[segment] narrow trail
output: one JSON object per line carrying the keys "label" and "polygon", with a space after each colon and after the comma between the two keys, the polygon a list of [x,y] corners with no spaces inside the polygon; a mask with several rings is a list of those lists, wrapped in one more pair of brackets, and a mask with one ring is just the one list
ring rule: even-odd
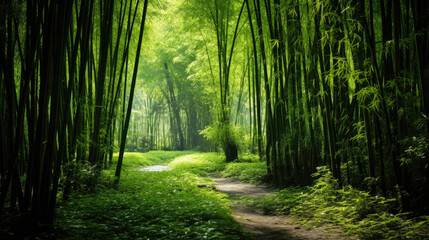
{"label": "narrow trail", "polygon": [[[233,217],[242,225],[246,232],[253,234],[257,239],[264,240],[272,239],[281,240],[285,239],[292,240],[317,240],[322,239],[333,240],[350,239],[350,237],[345,237],[339,233],[331,232],[326,232],[324,228],[311,229],[307,227],[294,223],[295,219],[289,216],[281,215],[283,216],[264,215],[263,210],[255,207],[249,207],[245,205],[236,204],[230,208],[233,210]],[[252,184],[247,184],[227,178],[223,178],[211,177],[216,183],[216,187],[219,191],[227,194],[232,199],[236,200],[242,197],[253,197],[254,200],[260,199],[264,196],[273,194],[272,189],[267,185],[261,185],[257,186]]]}

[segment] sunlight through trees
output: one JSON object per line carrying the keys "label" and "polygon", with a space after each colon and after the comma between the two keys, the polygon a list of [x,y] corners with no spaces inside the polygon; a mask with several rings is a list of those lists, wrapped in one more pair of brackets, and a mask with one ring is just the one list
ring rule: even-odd
{"label": "sunlight through trees", "polygon": [[228,163],[237,160],[242,154],[255,153],[267,166],[267,180],[277,187],[302,186],[311,185],[318,166],[327,166],[339,188],[350,186],[367,191],[374,196],[396,198],[400,211],[428,212],[429,184],[429,47],[429,1],[423,0],[198,0],[181,0],[33,1],[8,0],[0,2],[0,191],[0,213],[12,208],[29,215],[33,224],[53,224],[57,201],[67,200],[72,192],[84,188],[95,190],[103,170],[112,166],[114,153],[119,151],[114,182],[119,183],[124,151],[175,150],[216,151],[223,152]]}

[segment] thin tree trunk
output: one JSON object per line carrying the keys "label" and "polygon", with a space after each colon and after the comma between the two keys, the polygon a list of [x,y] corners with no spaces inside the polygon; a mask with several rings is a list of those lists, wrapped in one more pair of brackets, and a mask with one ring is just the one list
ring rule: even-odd
{"label": "thin tree trunk", "polygon": [[115,173],[115,184],[118,184],[120,179],[121,170],[123,159],[124,153],[127,134],[131,113],[134,94],[135,84],[136,86],[137,70],[138,70],[140,53],[142,43],[146,17],[148,2],[148,0],[144,0],[144,5],[140,28],[139,38],[137,48],[133,74],[130,92],[128,107],[126,117],[122,134],[121,141],[120,150],[117,165]]}

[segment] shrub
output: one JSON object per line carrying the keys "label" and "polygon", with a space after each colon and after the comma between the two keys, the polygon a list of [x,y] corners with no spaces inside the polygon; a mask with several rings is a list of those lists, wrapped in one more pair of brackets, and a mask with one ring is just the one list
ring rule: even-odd
{"label": "shrub", "polygon": [[270,212],[290,214],[299,217],[303,223],[318,225],[322,223],[331,223],[342,226],[346,230],[347,234],[356,235],[356,234],[365,239],[427,239],[429,236],[428,225],[429,227],[429,217],[413,219],[409,219],[409,214],[404,213],[400,214],[393,214],[389,213],[390,209],[395,208],[397,199],[388,199],[378,196],[371,196],[368,192],[360,191],[349,186],[339,189],[336,181],[327,167],[319,167],[317,173],[313,175],[317,178],[313,186],[309,188],[290,188],[284,189],[278,192],[273,196],[269,196],[256,204],[264,208],[265,212]]}

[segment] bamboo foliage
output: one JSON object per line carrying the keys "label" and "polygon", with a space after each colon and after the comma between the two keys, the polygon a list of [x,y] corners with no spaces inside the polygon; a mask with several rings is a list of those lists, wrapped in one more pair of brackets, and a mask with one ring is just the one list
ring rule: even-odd
{"label": "bamboo foliage", "polygon": [[[257,141],[260,156],[266,160],[268,174],[276,186],[301,185],[309,184],[317,166],[328,165],[339,186],[351,184],[369,190],[373,194],[380,193],[385,196],[401,196],[403,209],[410,207],[407,196],[423,194],[419,189],[424,188],[417,179],[426,179],[427,147],[426,83],[427,55],[427,28],[423,27],[422,20],[427,18],[427,5],[421,1],[384,0],[372,1],[332,0],[326,1],[312,0],[308,1],[296,0],[281,1],[273,0],[245,1],[246,31],[240,32],[250,41],[244,42],[251,50],[242,63],[250,62],[248,77],[250,132]],[[219,79],[225,79],[222,74],[225,52],[222,47],[226,26],[236,26],[236,19],[224,17],[221,21],[214,21],[218,45]],[[210,21],[226,15],[222,15],[232,1],[216,1],[205,4]],[[225,83],[220,80],[219,97],[224,100]],[[205,52],[209,52],[206,39],[205,40]],[[228,97],[240,99],[240,94]],[[237,7],[242,2],[236,1]]]}
{"label": "bamboo foliage", "polygon": [[[105,160],[108,154],[112,155],[115,119],[119,104],[119,94],[122,87],[123,71],[128,58],[131,42],[132,28],[136,14],[140,12],[139,1],[126,0],[122,1],[32,1],[24,2],[11,0],[1,3],[0,59],[1,127],[2,142],[0,166],[0,210],[19,208],[20,212],[26,213],[33,224],[52,224],[59,193],[66,199],[70,191],[85,186],[94,187],[101,168],[109,164]],[[79,173],[84,167],[91,171],[94,177],[86,179],[79,179]],[[122,131],[126,138],[127,125],[123,125]],[[128,25],[126,34],[122,34],[122,27]],[[121,45],[125,45],[127,50],[119,51]],[[143,21],[146,14],[141,14]]]}
{"label": "bamboo foliage", "polygon": [[[311,173],[322,164],[327,164],[340,185],[350,184],[366,188],[374,194],[380,193],[386,196],[401,195],[403,209],[410,207],[410,199],[425,192],[416,190],[423,186],[417,181],[427,175],[427,169],[418,167],[427,162],[427,129],[425,109],[425,76],[421,69],[427,69],[427,48],[421,44],[427,40],[428,30],[421,27],[421,20],[427,18],[427,4],[422,1],[351,1],[341,0],[319,1],[304,1],[294,0],[284,1],[246,1],[248,19],[249,37],[257,41],[252,41],[255,72],[259,71],[259,62],[262,63],[262,76],[265,88],[260,94],[256,88],[252,89],[258,95],[265,96],[266,148],[265,154],[268,171],[277,186],[309,184]],[[417,151],[424,157],[416,158]],[[419,207],[424,207],[424,202],[418,202]],[[414,9],[417,5],[426,11]],[[256,23],[256,31],[254,31],[254,18]]]}

